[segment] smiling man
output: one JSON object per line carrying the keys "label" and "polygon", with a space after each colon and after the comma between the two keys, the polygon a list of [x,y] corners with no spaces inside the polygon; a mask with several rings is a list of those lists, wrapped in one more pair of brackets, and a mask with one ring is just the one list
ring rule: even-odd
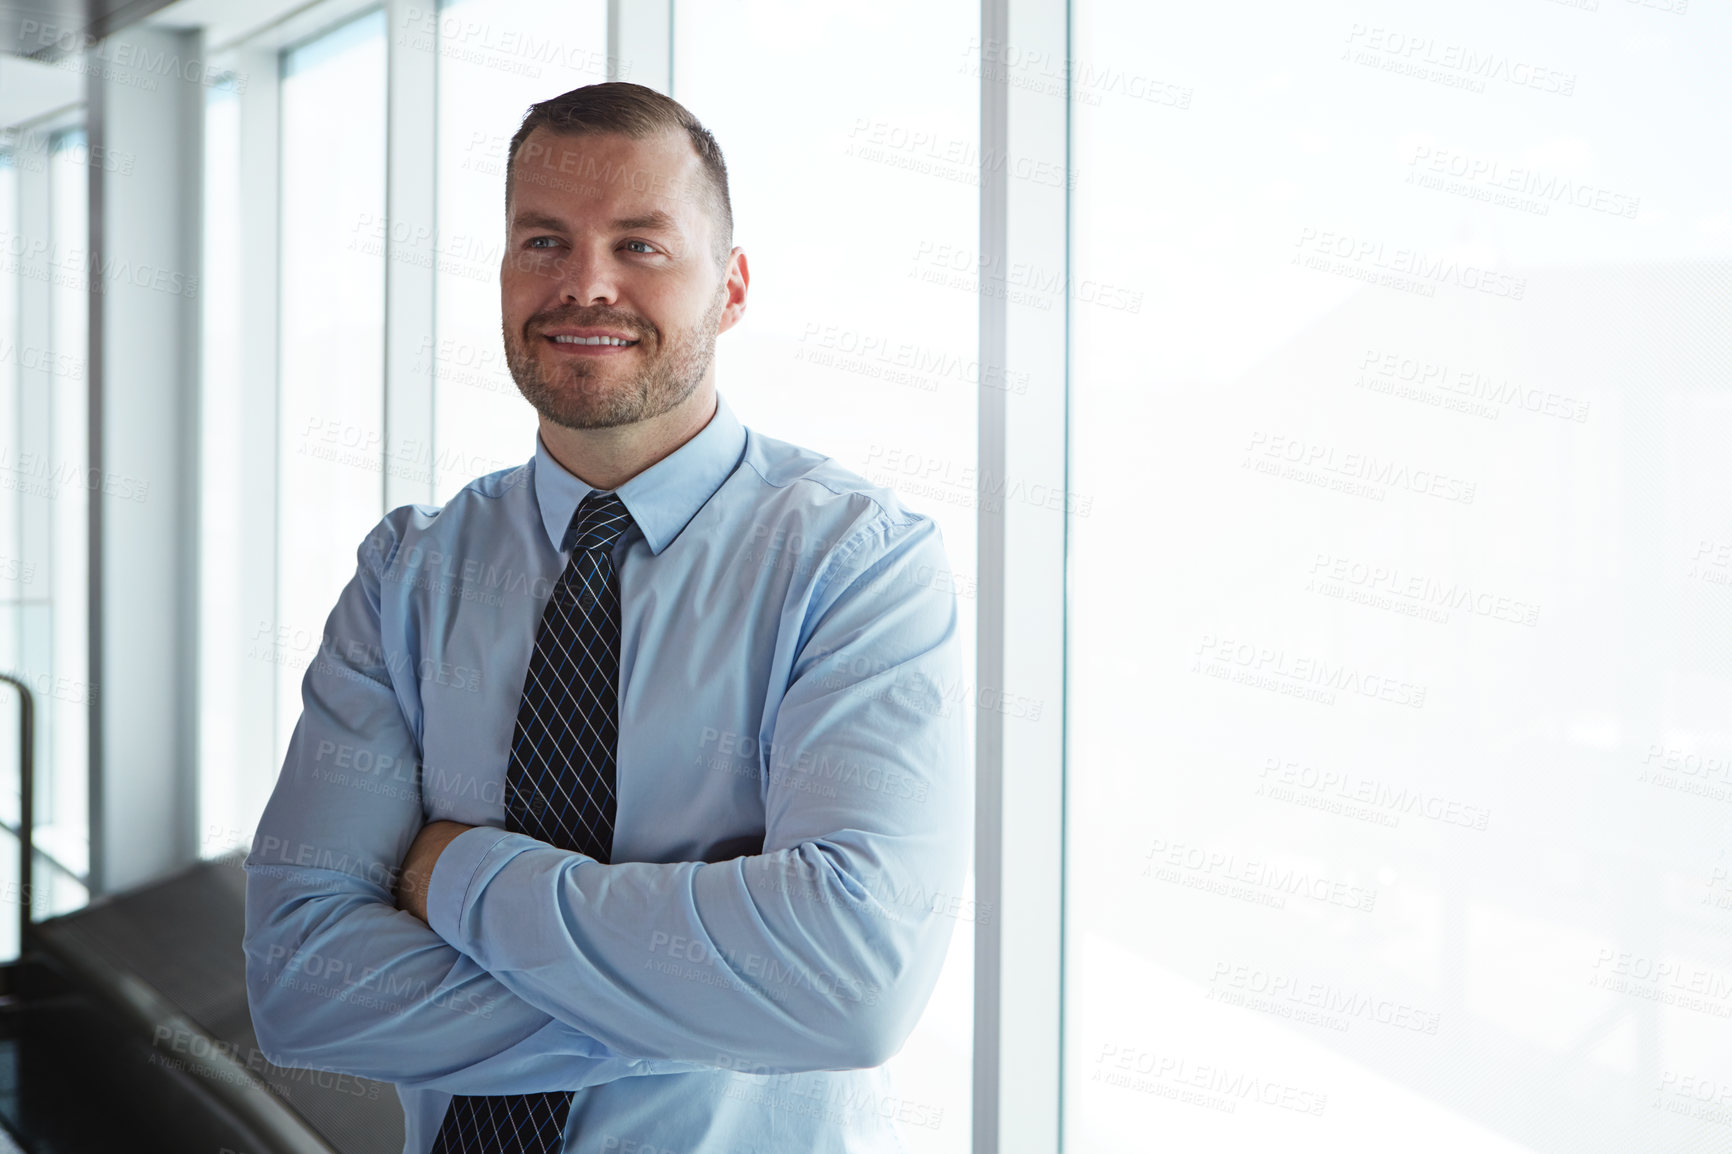
{"label": "smiling man", "polygon": [[[589,454],[678,434],[677,445],[701,427],[715,407],[712,364],[716,335],[736,324],[744,310],[748,271],[744,252],[731,249],[731,221],[719,151],[714,151],[717,178],[707,173],[686,132],[637,139],[617,134],[571,137],[541,123],[520,138],[521,180],[514,171],[508,186],[508,252],[502,270],[503,332],[508,366],[521,391],[542,416],[543,436],[562,439],[553,449]],[[626,292],[640,316],[614,302]],[[563,283],[574,277],[591,282],[573,288]]]}
{"label": "smiling man", "polygon": [[744,428],[715,389],[714,342],[743,317],[750,275],[733,242],[726,169],[714,139],[680,104],[641,85],[589,85],[532,107],[510,143],[501,285],[503,339],[511,373],[540,420],[532,459],[475,480],[443,506],[393,509],[366,538],[302,686],[304,708],[248,858],[246,956],[250,1006],[260,1046],[273,1061],[388,1079],[399,1087],[409,1154],[462,1151],[900,1151],[895,1123],[934,1124],[879,1068],[905,1041],[935,986],[954,920],[934,913],[961,885],[972,819],[960,713],[950,693],[961,685],[955,597],[928,576],[949,571],[935,524],[828,458]]}

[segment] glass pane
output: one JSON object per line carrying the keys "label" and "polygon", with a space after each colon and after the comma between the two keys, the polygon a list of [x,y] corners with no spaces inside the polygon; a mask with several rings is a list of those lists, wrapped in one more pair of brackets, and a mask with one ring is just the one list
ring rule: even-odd
{"label": "glass pane", "polygon": [[[978,322],[974,252],[978,234],[978,76],[971,67],[980,18],[978,5],[912,2],[816,7],[787,0],[741,0],[727,4],[675,6],[675,94],[715,135],[728,161],[736,243],[746,251],[752,279],[745,318],[717,342],[717,384],[745,425],[830,455],[874,482],[890,486],[939,524],[954,573],[934,576],[958,590],[966,670],[974,668],[975,489]],[[899,1127],[911,1151],[956,1154],[969,1149],[974,904],[971,879],[962,895],[929,895],[935,908],[959,915],[955,935],[937,991],[909,1043],[888,1066],[909,1109]],[[950,686],[945,699],[969,710],[977,698],[966,686]]]}
{"label": "glass pane", "polygon": [[1727,637],[1732,605],[1732,500],[1718,464],[1732,429],[1726,320],[1732,301],[1732,160],[1724,146],[1732,24],[1724,7],[1683,3],[1390,4],[1235,7],[1079,0],[1073,6],[1073,487],[1093,505],[1072,531],[1070,610],[1065,1148],[1239,1151],[1619,1151],[1723,1148],[1732,1068],[1732,946]]}
{"label": "glass pane", "polygon": [[442,504],[475,477],[524,462],[535,453],[536,417],[505,367],[501,328],[500,269],[504,240],[504,181],[506,148],[530,105],[580,86],[606,80],[606,4],[599,0],[462,0],[440,6],[438,19],[419,22],[405,42],[407,50],[438,51],[438,140],[436,338],[422,342],[420,372],[430,366],[434,374],[435,499]]}
{"label": "glass pane", "polygon": [[[89,485],[86,350],[88,296],[86,150],[83,132],[36,128],[9,135],[13,148],[0,170],[0,225],[8,254],[0,271],[0,536],[0,664],[29,684],[36,705],[34,826],[38,852],[33,903],[39,917],[76,908],[88,899],[80,878],[88,871],[88,710],[95,691],[87,661]],[[12,690],[0,691],[0,820],[13,826],[20,820],[19,710]],[[0,848],[0,909],[22,902],[14,843],[11,852]],[[0,939],[0,956],[16,952],[16,934],[9,924]]]}
{"label": "glass pane", "polygon": [[[16,467],[22,442],[20,426],[18,293],[19,269],[9,260],[0,265],[0,350],[6,354],[0,357],[0,670],[16,676],[22,672],[19,631],[22,602],[29,593],[22,540]],[[16,910],[27,897],[20,887],[17,843],[10,831],[19,821],[21,780],[18,741],[20,718],[17,693],[9,686],[0,686],[0,822],[9,828],[0,836],[0,963],[15,959],[19,948]],[[18,235],[18,171],[11,152],[0,153],[0,232],[9,237]]]}
{"label": "glass pane", "polygon": [[[236,563],[242,548],[242,509],[240,488],[245,446],[240,405],[245,383],[241,369],[241,276],[243,252],[252,251],[243,242],[240,217],[240,103],[233,83],[218,83],[207,89],[204,127],[202,349],[200,403],[201,454],[200,519],[200,854],[213,857],[245,843],[256,820],[245,778],[260,776],[255,766],[244,770],[239,745],[241,663],[257,628],[245,630]],[[250,383],[255,390],[273,389],[269,381]]]}
{"label": "glass pane", "polygon": [[[22,443],[19,382],[19,269],[12,261],[0,263],[0,422],[0,670],[16,675],[21,667],[19,636],[21,605],[29,590],[20,519],[20,499],[17,466]],[[0,822],[17,825],[20,786],[16,736],[18,723],[17,696],[10,689],[0,688]],[[0,236],[18,236],[18,169],[10,152],[0,152]],[[16,865],[0,862],[1,876],[10,878],[16,874]],[[0,949],[0,957],[12,956]]]}
{"label": "glass pane", "polygon": [[82,129],[56,134],[49,148],[49,228],[54,253],[49,304],[48,368],[49,402],[49,453],[58,471],[49,520],[48,628],[51,634],[52,678],[36,692],[49,742],[45,782],[39,768],[36,843],[79,875],[89,870],[88,751],[89,708],[93,693],[88,657],[88,536],[91,487],[88,483],[88,390],[83,371],[88,346],[89,274],[78,255],[88,250],[88,150]]}
{"label": "glass pane", "polygon": [[278,668],[277,762],[279,766],[300,710],[300,685],[334,602],[355,571],[357,545],[383,514],[384,221],[386,138],[385,16],[376,9],[284,54],[281,96],[281,159],[282,203],[280,328],[279,617],[273,655]]}

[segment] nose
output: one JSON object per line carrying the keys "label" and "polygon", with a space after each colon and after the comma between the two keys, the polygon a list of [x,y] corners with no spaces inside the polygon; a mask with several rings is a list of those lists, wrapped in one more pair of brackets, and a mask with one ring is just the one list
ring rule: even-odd
{"label": "nose", "polygon": [[559,271],[559,290],[562,301],[579,305],[600,304],[612,305],[617,301],[618,287],[614,272],[614,263],[606,252],[587,245],[576,246],[564,258]]}

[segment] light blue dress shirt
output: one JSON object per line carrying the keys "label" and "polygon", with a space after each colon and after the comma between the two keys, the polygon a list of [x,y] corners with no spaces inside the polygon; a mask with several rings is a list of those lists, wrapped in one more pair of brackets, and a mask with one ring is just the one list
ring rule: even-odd
{"label": "light blue dress shirt", "polygon": [[[713,418],[691,441],[616,489],[635,523],[613,547],[621,604],[616,822],[611,865],[504,830],[504,777],[533,640],[546,600],[566,563],[565,531],[588,486],[558,465],[540,441],[529,463],[476,479],[442,507],[406,506],[390,511],[365,540],[303,683],[303,710],[247,859],[245,956],[251,1015],[264,1056],[282,1065],[328,1069],[395,1082],[406,1114],[406,1154],[428,1152],[451,1096],[574,1089],[565,1150],[602,1153],[904,1150],[897,1126],[950,1124],[918,1088],[896,1088],[879,1066],[901,1046],[928,1001],[949,942],[971,837],[971,775],[964,759],[964,683],[949,567],[936,524],[830,459],[745,429],[722,399]],[[424,822],[443,818],[476,825],[450,842],[428,880],[428,925],[394,906],[395,872]]]}

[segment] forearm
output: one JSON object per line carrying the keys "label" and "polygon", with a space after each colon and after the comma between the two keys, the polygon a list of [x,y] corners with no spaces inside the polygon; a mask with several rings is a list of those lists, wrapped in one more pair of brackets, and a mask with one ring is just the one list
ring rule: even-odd
{"label": "forearm", "polygon": [[[886,902],[854,867],[857,855],[836,844],[809,843],[786,850],[714,863],[625,863],[609,866],[503,831],[475,830],[458,841],[436,875],[432,925],[525,1001],[575,1026],[622,1055],[791,1071],[877,1066],[899,1047],[931,992],[952,925],[920,904]],[[961,871],[945,871],[945,877],[896,887],[904,893],[953,889]],[[447,896],[457,890],[479,895],[464,904]]]}
{"label": "forearm", "polygon": [[417,920],[374,896],[354,893],[352,877],[271,862],[268,851],[248,858],[248,926],[243,940],[251,1011],[261,1051],[276,1064],[336,1070],[398,1083],[471,1094],[578,1088],[632,1075],[686,1068],[625,1058],[517,996],[479,965],[445,943]]}

